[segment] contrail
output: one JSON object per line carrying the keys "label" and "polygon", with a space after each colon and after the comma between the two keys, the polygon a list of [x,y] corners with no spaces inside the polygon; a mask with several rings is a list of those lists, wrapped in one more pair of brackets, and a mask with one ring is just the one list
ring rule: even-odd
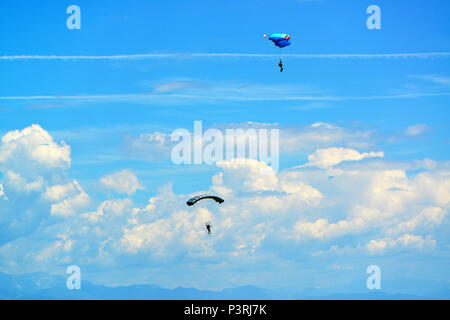
{"label": "contrail", "polygon": [[162,99],[166,101],[168,98],[183,99],[197,99],[213,101],[340,101],[363,100],[377,100],[400,99],[410,99],[424,97],[429,97],[450,96],[450,92],[445,92],[441,93],[416,93],[392,95],[368,96],[264,96],[214,96],[200,95],[178,94],[127,94],[83,95],[66,95],[56,96],[52,95],[30,96],[0,96],[0,101],[6,101],[21,100],[25,101],[34,100],[99,100],[122,101],[129,101],[144,102],[156,99]]}
{"label": "contrail", "polygon": [[[240,53],[153,53],[147,54],[132,54],[110,55],[69,55],[65,56],[61,55],[6,55],[0,56],[0,60],[82,60],[128,60],[174,58],[212,58],[216,57],[221,58],[280,58],[279,54]],[[450,57],[450,52],[423,52],[421,53],[397,53],[375,54],[283,54],[284,57],[303,59],[349,59],[353,58],[362,59],[405,58],[446,58]]]}

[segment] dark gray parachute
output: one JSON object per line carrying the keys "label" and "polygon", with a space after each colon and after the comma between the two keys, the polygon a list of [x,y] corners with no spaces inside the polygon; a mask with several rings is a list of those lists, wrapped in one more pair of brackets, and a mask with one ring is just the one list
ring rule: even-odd
{"label": "dark gray parachute", "polygon": [[205,195],[201,195],[193,197],[186,202],[186,203],[188,206],[192,206],[199,201],[206,199],[212,199],[216,201],[216,202],[220,204],[224,202],[224,200],[218,196],[207,194],[203,194]]}

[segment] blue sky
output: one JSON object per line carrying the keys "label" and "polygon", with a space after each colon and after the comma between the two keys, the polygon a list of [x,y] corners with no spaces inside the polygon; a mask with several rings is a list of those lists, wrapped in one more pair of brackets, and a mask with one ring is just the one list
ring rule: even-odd
{"label": "blue sky", "polygon": [[[112,284],[146,282],[170,287],[180,285],[214,289],[249,284],[266,287],[325,286],[352,281],[355,273],[363,274],[369,264],[379,264],[385,276],[449,281],[449,173],[450,29],[448,1],[306,1],[262,1],[1,1],[0,11],[0,136],[4,137],[0,145],[0,213],[0,271],[11,273],[42,271],[61,274],[69,264],[79,264],[91,281]],[[170,133],[179,127],[192,131],[195,120],[202,120],[204,128],[263,127],[280,129],[280,172],[263,180],[254,172],[262,163],[225,163],[214,165],[174,165],[170,158]],[[229,196],[220,208],[208,203],[191,210],[183,205],[189,195],[210,190]],[[73,3],[81,7],[81,30],[66,29],[66,8]],[[293,44],[281,50],[263,38],[263,33],[288,32]],[[381,31],[366,28],[367,7],[373,3],[381,8]],[[217,239],[209,239],[202,228],[204,217],[213,219]],[[285,70],[280,74],[277,65],[282,57]],[[155,54],[135,59],[135,54]]]}

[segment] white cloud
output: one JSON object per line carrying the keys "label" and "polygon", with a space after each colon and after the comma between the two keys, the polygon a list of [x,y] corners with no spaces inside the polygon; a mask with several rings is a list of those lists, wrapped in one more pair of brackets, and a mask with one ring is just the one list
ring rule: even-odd
{"label": "white cloud", "polygon": [[156,131],[158,132],[140,134],[138,137],[126,136],[125,141],[125,147],[128,154],[132,156],[136,156],[155,161],[157,160],[166,159],[170,157],[172,148],[175,144],[170,140],[170,134],[163,133]]}
{"label": "white cloud", "polygon": [[[201,201],[193,207],[187,207],[185,201],[191,195],[177,196],[168,188],[161,189],[159,195],[150,199],[148,205],[143,209],[134,210],[118,246],[129,254],[150,254],[154,259],[173,257],[185,252],[190,257],[201,257],[207,259],[215,259],[220,252],[225,255],[244,257],[256,253],[266,235],[293,218],[288,214],[296,211],[301,212],[319,205],[322,195],[319,191],[300,181],[294,182],[289,173],[284,173],[269,175],[262,174],[261,170],[268,166],[258,160],[236,160],[217,163],[223,171],[213,177],[213,190],[225,199],[225,204],[219,205],[213,201]],[[205,224],[208,220],[213,222],[213,237],[206,241],[208,236],[205,230]]]}
{"label": "white cloud", "polygon": [[60,202],[53,203],[51,206],[50,213],[56,216],[62,216],[66,217],[71,216],[79,212],[85,208],[89,205],[91,200],[87,193],[82,188],[77,181],[73,181],[70,185],[60,185],[49,188],[43,196]]}
{"label": "white cloud", "polygon": [[307,126],[288,127],[281,130],[280,135],[280,147],[285,151],[289,152],[301,150],[315,150],[319,148],[339,147],[346,148],[368,148],[374,144],[374,131],[370,130],[363,130],[354,128],[350,129],[322,122],[317,122]]}
{"label": "white cloud", "polygon": [[[404,170],[370,167],[366,169],[359,165],[354,167],[348,166],[344,169],[330,169],[325,171],[323,177],[318,180],[319,171],[304,172],[304,179],[313,181],[320,185],[319,189],[324,193],[323,206],[338,207],[341,214],[325,214],[315,220],[300,218],[294,225],[293,230],[286,236],[301,241],[309,239],[327,240],[349,235],[363,237],[368,232],[375,232],[384,239],[397,234],[414,232],[419,234],[410,236],[419,237],[431,235],[436,228],[445,223],[450,201],[450,180],[448,171],[422,172],[414,175],[408,176]],[[397,246],[397,242],[384,240],[372,243],[375,249],[377,245],[393,247]],[[328,175],[333,175],[333,179],[325,179]],[[408,246],[410,250],[419,246]],[[335,199],[332,195],[338,193]]]}
{"label": "white cloud", "polygon": [[162,93],[187,90],[191,91],[194,90],[203,91],[212,87],[211,85],[197,81],[186,79],[184,80],[176,80],[163,82],[154,84],[154,92],[158,93]]}
{"label": "white cloud", "polygon": [[[253,132],[248,129],[258,130],[263,129],[269,130],[274,129],[279,129],[279,141],[280,153],[291,153],[317,150],[317,148],[339,147],[344,148],[368,148],[375,144],[374,131],[370,130],[350,129],[322,122],[317,122],[310,125],[288,126],[281,126],[276,123],[260,123],[251,121],[242,123],[230,123],[211,127],[222,132],[225,137],[227,129],[242,129],[241,132],[235,132],[238,139],[246,139],[252,135],[257,134],[257,131]],[[130,156],[136,156],[155,161],[170,158],[172,148],[177,144],[171,140],[171,133],[156,132],[144,133],[136,137],[132,136],[127,136],[125,140],[125,146],[126,150]],[[189,132],[193,133],[193,128],[186,128]],[[208,128],[203,128],[204,134]],[[205,141],[204,146],[208,144]]]}
{"label": "white cloud", "polygon": [[0,183],[0,200],[8,200],[8,198],[5,193],[4,190],[3,183]]}
{"label": "white cloud", "polygon": [[[164,186],[144,205],[135,205],[131,199],[101,199],[93,209],[86,206],[93,202],[78,182],[67,178],[67,172],[59,166],[39,171],[41,175],[31,175],[5,167],[12,158],[2,164],[3,182],[0,191],[10,199],[0,201],[0,266],[4,269],[32,268],[46,270],[71,261],[88,266],[108,266],[109,270],[119,267],[127,274],[133,268],[151,268],[156,265],[167,270],[173,276],[177,267],[197,275],[211,269],[226,283],[230,280],[243,283],[247,278],[239,278],[248,270],[251,275],[256,270],[261,282],[270,281],[261,270],[281,270],[284,274],[286,266],[308,268],[320,259],[334,259],[333,255],[348,256],[383,255],[390,252],[413,254],[448,248],[447,226],[450,195],[450,175],[448,162],[428,160],[397,162],[381,158],[382,152],[361,153],[351,148],[335,147],[316,150],[311,155],[308,168],[287,169],[266,175],[271,169],[261,161],[240,159],[216,163],[218,171],[205,192],[213,191],[226,199],[222,205],[205,199],[190,208],[185,201],[193,194],[175,194],[170,183]],[[140,184],[135,175],[126,170],[102,177],[104,186],[125,194],[133,194]],[[307,127],[308,134],[315,130],[336,130],[333,125],[317,123]],[[213,233],[210,237],[204,228],[207,220],[213,223]],[[351,144],[351,138],[344,133],[341,141]],[[370,162],[357,160],[374,157]]]}
{"label": "white cloud", "polygon": [[[167,58],[171,59],[176,58],[201,58],[205,57],[209,58],[214,57],[229,57],[234,58],[238,57],[249,58],[269,58],[271,57],[278,58],[279,54],[255,53],[153,53],[148,54],[129,54],[94,56],[83,55],[75,56],[39,55],[6,55],[0,56],[0,60],[125,60],[148,59],[156,59]],[[373,58],[377,59],[404,58],[437,58],[450,56],[450,52],[417,52],[415,53],[395,53],[381,54],[377,53],[373,54],[318,54],[284,54],[287,57],[306,59],[334,59],[338,58],[343,59],[352,59],[357,58],[368,59]],[[297,0],[300,1],[309,1],[307,0]]]}
{"label": "white cloud", "polygon": [[82,214],[82,217],[84,217],[95,223],[101,221],[101,219],[106,219],[111,220],[108,218],[115,217],[124,215],[129,212],[132,204],[132,199],[117,199],[115,200],[107,200],[102,202],[99,206],[96,211]]}
{"label": "white cloud", "polygon": [[316,166],[322,168],[329,168],[334,166],[344,161],[358,161],[367,158],[384,157],[384,152],[377,152],[359,153],[357,150],[345,148],[329,148],[327,149],[318,149],[312,154],[308,156],[309,162],[303,166]]}
{"label": "white cloud", "polygon": [[103,176],[100,180],[100,184],[104,187],[112,190],[118,193],[131,195],[135,193],[139,189],[143,189],[139,181],[135,174],[129,169],[125,169],[115,173],[110,174]]}
{"label": "white cloud", "polygon": [[0,171],[3,175],[2,193],[6,195],[0,203],[0,211],[2,215],[0,226],[2,236],[0,243],[7,242],[25,236],[29,236],[41,228],[54,223],[54,216],[70,216],[77,213],[89,204],[89,197],[77,181],[70,181],[67,177],[66,171],[71,165],[70,147],[63,142],[57,143],[50,134],[38,125],[32,125],[22,130],[10,131],[1,138],[0,147]]}
{"label": "white cloud", "polygon": [[220,161],[216,165],[224,170],[224,175],[221,176],[222,181],[225,181],[225,185],[238,193],[240,190],[251,191],[275,190],[278,185],[278,179],[273,170],[266,163],[253,159],[236,159],[229,161]]}
{"label": "white cloud", "polygon": [[41,174],[44,170],[61,169],[67,169],[71,165],[70,147],[63,142],[59,144],[55,142],[48,132],[43,129],[38,125],[33,125],[22,130],[11,131],[2,137],[0,147],[0,167],[7,168],[12,171],[19,173],[25,176],[31,176]]}
{"label": "white cloud", "polygon": [[421,134],[431,129],[429,126],[422,124],[418,124],[410,126],[405,130],[405,134],[409,136],[416,136]]}
{"label": "white cloud", "polygon": [[360,218],[355,218],[348,221],[346,220],[341,220],[335,223],[329,223],[327,219],[317,219],[315,222],[304,222],[298,221],[294,226],[294,237],[300,240],[312,238],[320,239],[329,238],[333,238],[348,234],[355,233],[359,233],[363,231],[365,227],[366,223],[364,219]]}
{"label": "white cloud", "polygon": [[436,84],[446,86],[450,86],[450,77],[441,76],[433,75],[413,75],[415,76],[411,76],[414,78],[426,80]]}
{"label": "white cloud", "polygon": [[6,171],[5,178],[5,183],[11,188],[19,192],[29,193],[34,192],[40,192],[43,188],[44,184],[44,180],[41,176],[37,177],[33,180],[29,181],[23,177],[18,173],[11,171]]}
{"label": "white cloud", "polygon": [[443,221],[445,217],[448,213],[448,211],[440,207],[433,206],[429,206],[424,209],[416,214],[410,214],[411,218],[400,223],[392,228],[388,233],[395,233],[393,234],[408,232],[413,232],[416,230],[420,230],[420,228],[424,228],[428,230],[432,230],[435,227],[440,225]]}
{"label": "white cloud", "polygon": [[150,200],[155,206],[148,211],[141,211],[134,215],[134,219],[131,220],[132,224],[126,227],[120,240],[117,245],[120,250],[128,254],[139,254],[152,257],[155,259],[162,259],[173,258],[182,255],[186,255],[190,257],[210,257],[215,255],[214,244],[218,239],[211,238],[209,242],[207,240],[207,235],[205,231],[205,221],[209,220],[214,222],[214,227],[220,228],[220,223],[213,217],[219,212],[214,213],[201,205],[193,208],[188,208],[185,203],[185,198],[174,195],[170,190],[161,190],[165,193],[166,197],[159,196]]}
{"label": "white cloud", "polygon": [[49,187],[47,187],[45,192],[43,195],[44,198],[50,201],[60,201],[63,199],[68,197],[68,196],[76,194],[78,191],[82,189],[76,180],[69,183],[62,185],[56,185]]}
{"label": "white cloud", "polygon": [[400,237],[396,239],[388,238],[378,239],[374,239],[367,243],[366,248],[370,254],[381,254],[387,251],[397,250],[402,249],[419,249],[417,250],[434,249],[436,246],[436,241],[428,237],[424,239],[422,236],[417,236],[409,234],[405,234]]}
{"label": "white cloud", "polygon": [[282,126],[276,123],[244,122],[246,123],[231,124],[223,125],[218,128],[223,130],[227,128],[233,129],[240,128],[245,130],[250,129],[280,129],[280,152],[292,152],[308,150],[315,150],[319,148],[335,147],[335,146],[355,148],[366,148],[374,144],[373,130],[361,130],[354,128],[350,129],[323,122],[318,122],[308,125],[286,126]]}

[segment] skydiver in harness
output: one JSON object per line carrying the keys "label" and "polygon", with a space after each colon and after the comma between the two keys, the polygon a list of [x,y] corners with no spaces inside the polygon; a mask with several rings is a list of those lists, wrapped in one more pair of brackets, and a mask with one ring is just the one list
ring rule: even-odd
{"label": "skydiver in harness", "polygon": [[211,230],[212,226],[210,222],[208,222],[210,221],[206,222],[206,227],[209,235],[210,233],[211,235]]}
{"label": "skydiver in harness", "polygon": [[[288,47],[291,43],[289,34],[283,33],[273,33],[268,36],[269,35],[264,34],[264,38],[267,38],[274,43],[274,45],[280,48]],[[280,72],[283,72],[283,64],[281,58],[280,61],[278,65],[280,68]]]}

